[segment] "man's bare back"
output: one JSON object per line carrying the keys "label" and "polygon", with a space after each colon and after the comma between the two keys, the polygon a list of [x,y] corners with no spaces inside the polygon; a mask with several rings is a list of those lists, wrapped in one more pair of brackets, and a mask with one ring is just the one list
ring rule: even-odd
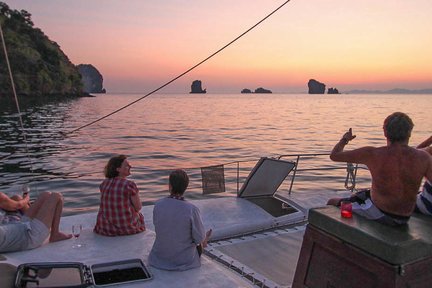
{"label": "man's bare back", "polygon": [[[348,151],[344,151],[344,147],[357,136],[354,136],[351,129],[343,135],[342,139],[335,145],[331,153],[330,158],[334,161],[365,164],[369,169],[372,177],[372,181],[370,197],[374,206],[383,212],[401,216],[410,216],[414,210],[416,203],[416,199],[423,177],[432,181],[432,158],[426,151],[413,148],[408,146],[409,139],[414,125],[408,115],[400,112],[395,112],[387,117],[384,122],[384,134],[387,140],[387,146],[379,147],[364,147]],[[330,199],[328,204],[337,205],[339,199]]]}
{"label": "man's bare back", "polygon": [[427,172],[431,165],[428,155],[423,151],[405,145],[395,144],[391,144],[388,146],[370,149],[370,156],[360,163],[365,164],[369,169],[372,177],[371,198],[375,205],[385,212],[403,216],[410,216],[415,208],[416,197],[418,193],[423,177],[427,175]]}

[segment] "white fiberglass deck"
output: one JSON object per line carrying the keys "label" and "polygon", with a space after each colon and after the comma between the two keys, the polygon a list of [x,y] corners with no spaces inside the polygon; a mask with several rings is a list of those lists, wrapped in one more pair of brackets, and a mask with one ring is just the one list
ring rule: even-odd
{"label": "white fiberglass deck", "polygon": [[[141,210],[145,216],[147,231],[135,235],[115,237],[107,237],[98,235],[92,232],[96,219],[96,213],[90,213],[64,217],[61,221],[61,227],[63,231],[70,232],[73,223],[79,223],[83,224],[83,232],[79,239],[86,247],[72,249],[73,239],[54,243],[48,243],[39,248],[27,251],[2,254],[7,257],[6,262],[16,266],[23,263],[36,262],[79,262],[90,265],[140,257],[147,265],[147,258],[155,238],[155,234],[153,230],[152,217],[153,206],[146,206]],[[273,227],[284,223],[301,221],[305,216],[300,212],[276,218],[270,215],[260,208],[246,200],[234,197],[191,201],[200,208],[206,229],[212,228],[214,232],[214,238],[224,238],[232,234],[246,233]],[[252,286],[251,282],[206,256],[203,255],[201,268],[180,272],[167,272],[149,267],[154,279],[146,282],[146,287],[248,287]],[[140,287],[139,283],[125,285],[123,286],[134,287]]]}
{"label": "white fiberglass deck", "polygon": [[[298,197],[281,197],[293,201],[299,201],[305,213],[297,212],[279,217],[272,216],[256,205],[244,199],[231,196],[223,198],[191,201],[200,209],[206,229],[213,228],[212,244],[207,248],[208,254],[202,256],[202,264],[201,268],[180,272],[170,272],[148,267],[153,275],[153,279],[145,282],[145,287],[253,287],[251,282],[232,270],[211,259],[208,255],[214,254],[236,262],[238,267],[245,267],[245,273],[252,273],[267,280],[266,287],[290,287],[290,281],[292,277],[301,244],[303,223],[297,227],[278,231],[278,227],[304,221],[307,209],[311,207],[310,203],[314,203],[313,207],[324,206],[330,196],[344,196],[350,193],[345,191],[334,194],[322,192],[311,195],[302,200]],[[71,233],[72,224],[79,223],[83,225],[83,231],[80,240],[87,245],[83,248],[72,249],[73,239],[54,243],[48,243],[37,249],[20,252],[3,254],[7,259],[0,263],[9,263],[17,266],[22,263],[37,262],[79,262],[89,265],[135,258],[141,258],[146,265],[148,255],[154,241],[155,235],[152,220],[153,206],[144,206],[142,209],[145,219],[147,230],[142,233],[134,235],[117,237],[106,237],[95,234],[92,230],[96,221],[96,213],[88,213],[61,218],[61,230]],[[254,236],[238,237],[230,242],[217,240],[265,230],[271,228],[274,232],[259,233]],[[143,283],[136,283],[121,286],[128,287],[140,287]],[[251,261],[252,254],[260,256],[257,262]],[[247,249],[252,249],[254,253],[248,254]],[[302,203],[305,199],[310,204]],[[283,275],[284,270],[288,275]]]}

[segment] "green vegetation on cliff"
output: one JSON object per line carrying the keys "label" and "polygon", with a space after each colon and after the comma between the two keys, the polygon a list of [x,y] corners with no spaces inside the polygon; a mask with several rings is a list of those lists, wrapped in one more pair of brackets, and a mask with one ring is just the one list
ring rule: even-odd
{"label": "green vegetation on cliff", "polygon": [[[37,96],[46,95],[75,95],[79,96],[83,94],[83,85],[81,81],[81,76],[78,70],[62,51],[57,43],[51,40],[39,29],[34,27],[30,13],[24,10],[19,11],[10,9],[4,2],[0,2],[0,24],[2,28],[17,93],[20,95]],[[0,97],[8,97],[13,94],[5,57],[3,47],[0,40],[1,47],[0,56]]]}

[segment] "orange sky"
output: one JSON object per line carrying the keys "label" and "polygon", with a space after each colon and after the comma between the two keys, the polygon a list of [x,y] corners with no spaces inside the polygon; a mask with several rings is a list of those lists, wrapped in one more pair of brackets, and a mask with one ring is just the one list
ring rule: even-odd
{"label": "orange sky", "polygon": [[[306,92],[308,79],[313,78],[342,91],[354,89],[383,89],[402,88],[415,89],[432,88],[432,17],[432,0],[392,1],[365,0],[361,1],[333,0],[293,0],[283,8],[244,37],[217,56],[161,91],[182,93],[189,92],[191,82],[199,78],[210,93],[238,92],[244,88],[266,87],[274,92]],[[104,75],[104,85],[108,92],[149,92],[202,60],[236,37],[285,1],[273,0],[195,0],[185,1],[173,0],[157,1],[127,0],[79,0],[69,1],[47,0],[36,1],[24,0],[5,1],[13,9],[24,9],[31,13],[35,26],[41,28],[50,39],[57,42],[74,64],[91,63]]]}

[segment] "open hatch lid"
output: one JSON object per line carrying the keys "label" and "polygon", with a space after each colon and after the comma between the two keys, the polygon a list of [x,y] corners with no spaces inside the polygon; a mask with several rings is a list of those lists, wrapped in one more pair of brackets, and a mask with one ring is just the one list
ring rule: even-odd
{"label": "open hatch lid", "polygon": [[282,183],[295,166],[297,164],[294,162],[263,157],[256,164],[243,184],[238,194],[238,197],[244,198],[262,196],[273,196],[276,192]]}

